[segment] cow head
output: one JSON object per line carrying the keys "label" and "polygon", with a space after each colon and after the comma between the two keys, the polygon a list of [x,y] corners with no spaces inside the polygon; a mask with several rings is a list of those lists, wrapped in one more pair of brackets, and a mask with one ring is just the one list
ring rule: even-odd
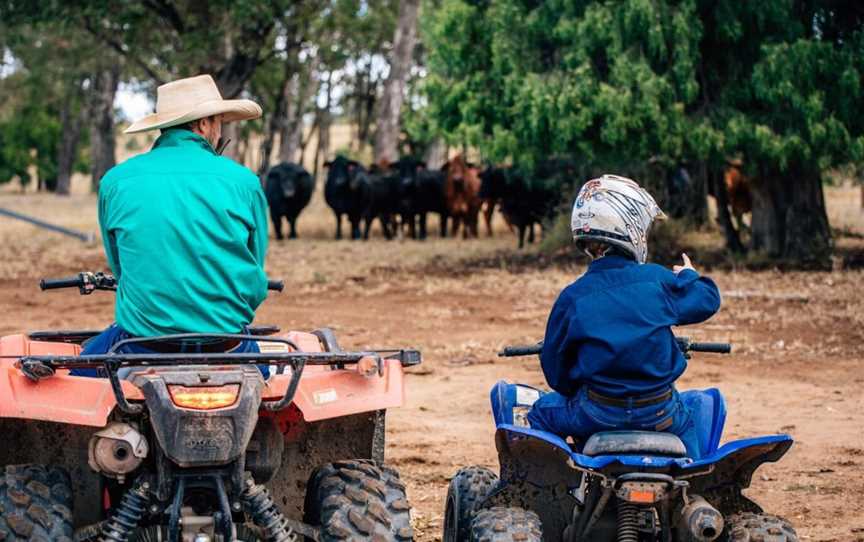
{"label": "cow head", "polygon": [[327,182],[338,188],[347,187],[352,191],[357,190],[366,179],[365,171],[363,167],[357,162],[340,155],[333,160],[324,163],[324,167],[329,168]]}

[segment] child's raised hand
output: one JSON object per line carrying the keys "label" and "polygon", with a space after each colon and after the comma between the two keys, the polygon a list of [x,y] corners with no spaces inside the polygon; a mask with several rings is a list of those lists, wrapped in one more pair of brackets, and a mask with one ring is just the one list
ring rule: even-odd
{"label": "child's raised hand", "polygon": [[682,253],[683,265],[676,265],[673,267],[673,271],[676,275],[685,269],[695,270],[690,259],[686,253]]}

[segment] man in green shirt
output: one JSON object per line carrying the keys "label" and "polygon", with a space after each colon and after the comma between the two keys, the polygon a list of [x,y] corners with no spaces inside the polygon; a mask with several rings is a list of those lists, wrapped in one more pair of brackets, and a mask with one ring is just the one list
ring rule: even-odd
{"label": "man in green shirt", "polygon": [[[115,311],[116,323],[85,345],[84,354],[104,353],[117,341],[130,337],[149,337],[180,333],[241,333],[253,320],[256,308],[267,296],[267,278],[263,269],[268,242],[267,203],[258,178],[253,172],[216,152],[222,123],[261,117],[261,108],[250,100],[223,100],[211,76],[203,75],[159,86],[156,112],[132,124],[125,132],[130,133],[156,129],[163,131],[149,152],[127,160],[106,173],[99,186],[99,221],[108,262],[118,281]],[[237,344],[235,351],[258,351],[254,342]]]}

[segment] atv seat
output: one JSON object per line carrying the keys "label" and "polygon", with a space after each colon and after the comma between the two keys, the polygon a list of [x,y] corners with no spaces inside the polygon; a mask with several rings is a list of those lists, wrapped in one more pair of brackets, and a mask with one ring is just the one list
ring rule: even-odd
{"label": "atv seat", "polygon": [[643,431],[610,431],[593,434],[587,441],[581,454],[591,457],[605,455],[649,455],[671,457],[687,457],[687,452],[684,443],[675,435],[670,433]]}

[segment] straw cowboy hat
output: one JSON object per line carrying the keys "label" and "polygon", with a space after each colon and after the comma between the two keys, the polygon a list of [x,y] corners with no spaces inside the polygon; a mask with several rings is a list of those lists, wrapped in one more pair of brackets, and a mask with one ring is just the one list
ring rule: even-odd
{"label": "straw cowboy hat", "polygon": [[199,75],[199,76],[182,79],[159,86],[157,92],[156,112],[134,122],[124,132],[133,133],[176,126],[214,115],[222,115],[222,122],[228,122],[255,119],[262,115],[262,108],[253,101],[244,99],[232,100],[223,99],[211,75]]}

